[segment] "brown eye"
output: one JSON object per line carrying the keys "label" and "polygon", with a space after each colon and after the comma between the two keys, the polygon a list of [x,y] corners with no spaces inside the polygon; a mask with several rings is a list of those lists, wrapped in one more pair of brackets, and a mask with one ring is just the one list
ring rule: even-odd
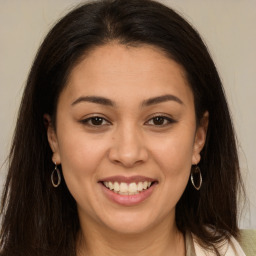
{"label": "brown eye", "polygon": [[176,121],[168,117],[164,116],[156,116],[152,118],[148,121],[147,122],[146,124],[154,126],[164,126],[170,124],[177,122]]}
{"label": "brown eye", "polygon": [[166,120],[164,117],[160,116],[158,117],[156,117],[152,119],[155,126],[156,125],[163,125]]}
{"label": "brown eye", "polygon": [[94,117],[92,118],[91,119],[91,124],[94,125],[102,125],[102,124],[104,120],[103,118],[99,117]]}
{"label": "brown eye", "polygon": [[87,125],[90,126],[98,126],[109,125],[110,123],[105,119],[101,117],[97,116],[93,117],[91,117],[81,121],[82,123]]}

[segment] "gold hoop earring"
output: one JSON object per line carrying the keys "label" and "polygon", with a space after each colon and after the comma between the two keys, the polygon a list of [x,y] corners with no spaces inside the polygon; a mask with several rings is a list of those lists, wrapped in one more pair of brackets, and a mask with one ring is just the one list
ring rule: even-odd
{"label": "gold hoop earring", "polygon": [[53,187],[57,188],[60,184],[61,182],[61,177],[60,172],[57,166],[56,162],[54,163],[55,165],[55,167],[51,174],[51,180]]}
{"label": "gold hoop earring", "polygon": [[[202,183],[202,177],[200,168],[197,166],[193,167],[192,166],[191,174],[190,179],[191,177],[191,182],[194,188],[199,191],[201,187]],[[197,180],[199,179],[199,184],[197,187],[195,184],[195,180],[194,176],[197,176]],[[199,174],[199,177],[198,176]]]}

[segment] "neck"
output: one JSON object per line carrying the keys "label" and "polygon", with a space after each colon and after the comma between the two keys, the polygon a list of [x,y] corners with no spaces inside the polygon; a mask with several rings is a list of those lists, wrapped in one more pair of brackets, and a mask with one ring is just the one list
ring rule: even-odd
{"label": "neck", "polygon": [[94,225],[81,225],[81,229],[78,242],[77,244],[78,256],[88,256],[109,255],[130,256],[134,255],[139,256],[146,256],[150,255],[159,256],[185,256],[185,245],[184,238],[181,232],[179,232],[174,222],[168,222],[164,221],[155,227],[140,233],[127,234],[123,233],[118,233],[100,225],[98,227]]}

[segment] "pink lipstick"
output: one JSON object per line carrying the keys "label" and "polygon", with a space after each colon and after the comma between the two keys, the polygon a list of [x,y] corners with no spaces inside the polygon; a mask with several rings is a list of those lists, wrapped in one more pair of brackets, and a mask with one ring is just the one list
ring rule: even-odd
{"label": "pink lipstick", "polygon": [[132,176],[128,177],[122,176],[113,176],[102,179],[98,182],[102,185],[102,190],[106,197],[112,201],[118,204],[126,206],[131,206],[139,204],[149,198],[153,192],[155,188],[158,183],[157,180],[148,177],[142,176]]}

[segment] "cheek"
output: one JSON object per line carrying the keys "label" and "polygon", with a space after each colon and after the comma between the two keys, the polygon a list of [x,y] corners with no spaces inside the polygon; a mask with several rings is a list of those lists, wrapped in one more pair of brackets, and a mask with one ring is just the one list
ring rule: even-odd
{"label": "cheek", "polygon": [[176,205],[183,193],[187,185],[189,178],[191,169],[193,150],[193,136],[188,135],[184,134],[180,136],[176,134],[176,136],[171,138],[171,136],[162,143],[160,142],[161,146],[157,147],[152,154],[155,158],[155,162],[157,163],[161,170],[161,174],[160,183],[162,180],[162,190],[161,194],[163,195],[162,202],[165,206],[166,210],[166,213],[170,212]]}
{"label": "cheek", "polygon": [[68,121],[68,120],[62,124],[61,128],[58,132],[59,151],[61,160],[61,164],[67,167],[73,171],[79,170],[81,167],[83,170],[83,172],[89,171],[92,167],[98,163],[99,158],[100,158],[105,147],[103,142],[105,141],[99,136],[94,137],[86,133],[82,125],[81,126],[77,124],[73,121]]}
{"label": "cheek", "polygon": [[[60,133],[59,140],[59,151],[60,155],[63,174],[67,185],[73,195],[73,191],[78,194],[79,192],[79,188],[83,188],[86,186],[88,188],[92,186],[91,184],[97,180],[97,172],[98,166],[102,160],[104,156],[105,152],[105,147],[104,143],[94,140],[89,137],[85,135],[85,133],[78,130],[74,131],[72,132]],[[72,129],[68,130],[72,131]]]}
{"label": "cheek", "polygon": [[78,206],[86,210],[87,212],[91,212],[93,208],[93,204],[91,200],[93,197],[95,201],[96,200],[93,195],[93,191],[95,190],[95,183],[97,182],[99,173],[98,169],[104,155],[105,150],[104,145],[91,140],[83,135],[77,133],[71,137],[65,135],[60,146],[60,151],[62,170],[65,181],[67,186],[69,190],[76,202]]}
{"label": "cheek", "polygon": [[172,135],[166,137],[162,140],[154,143],[154,147],[151,147],[152,155],[165,174],[165,175],[169,175],[178,176],[183,175],[183,172],[187,172],[191,170],[190,169],[192,161],[194,136],[192,132],[188,131],[183,133],[176,133]]}

